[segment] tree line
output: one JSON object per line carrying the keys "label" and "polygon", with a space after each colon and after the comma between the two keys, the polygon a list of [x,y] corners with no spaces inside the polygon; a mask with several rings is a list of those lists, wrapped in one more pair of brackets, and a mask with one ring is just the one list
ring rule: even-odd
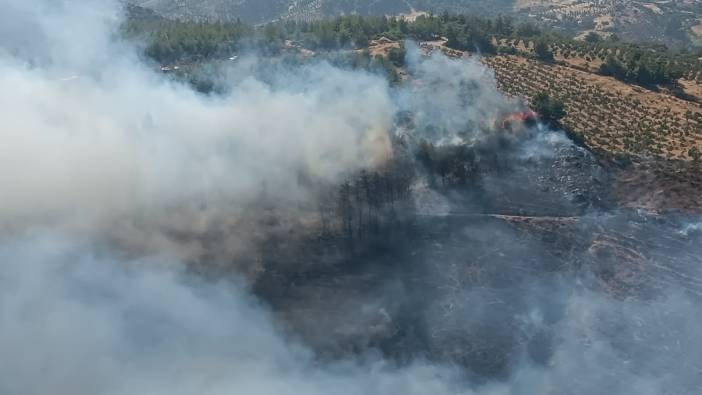
{"label": "tree line", "polygon": [[241,49],[245,41],[255,36],[255,28],[241,22],[230,23],[177,21],[162,19],[134,19],[123,25],[123,34],[128,38],[144,45],[144,54],[149,57],[161,63],[170,63],[180,60],[187,60],[192,61],[215,58],[227,57]]}
{"label": "tree line", "polygon": [[533,52],[520,54],[535,57],[543,61],[554,61],[554,52],[559,51],[564,57],[581,56],[589,60],[602,59],[602,65],[598,72],[626,81],[646,85],[671,83],[683,76],[696,76],[702,79],[702,64],[698,54],[687,51],[672,51],[663,46],[626,43],[613,36],[605,40],[595,34],[579,40],[546,31],[531,23],[518,24],[510,17],[499,16],[495,18],[449,14],[445,12],[440,15],[422,15],[411,21],[396,17],[351,15],[309,22],[283,21],[255,27],[240,22],[224,23],[202,23],[159,19],[129,20],[123,29],[128,37],[145,43],[145,54],[158,62],[167,63],[179,60],[195,60],[227,57],[247,47],[278,54],[291,44],[319,52],[367,48],[371,40],[384,37],[394,40],[410,40],[423,41],[444,38],[452,49],[490,54],[505,53],[519,54],[516,46],[500,44],[506,39],[512,42],[533,43]]}
{"label": "tree line", "polygon": [[685,75],[685,69],[680,65],[640,49],[634,49],[632,50],[609,54],[599,69],[600,74],[607,75],[626,82],[634,83],[646,86],[670,83],[673,83]]}
{"label": "tree line", "polygon": [[405,212],[410,199],[410,187],[415,177],[414,170],[410,162],[403,162],[396,160],[392,160],[389,164],[381,169],[371,169],[363,170],[346,178],[341,184],[334,186],[321,196],[319,200],[319,212],[322,235],[341,235],[347,238],[363,238],[378,233],[382,230],[397,224],[401,221],[401,213]]}

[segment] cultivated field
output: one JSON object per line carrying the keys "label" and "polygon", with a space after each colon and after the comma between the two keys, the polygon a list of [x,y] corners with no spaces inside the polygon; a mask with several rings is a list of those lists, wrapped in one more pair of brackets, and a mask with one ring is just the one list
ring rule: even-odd
{"label": "cultivated field", "polygon": [[677,159],[692,159],[696,151],[702,149],[702,105],[663,93],[654,92],[606,77],[559,65],[548,64],[515,56],[484,57],[484,63],[494,69],[499,88],[509,94],[528,98],[542,90],[564,102],[568,114],[563,121],[564,126],[581,136],[588,146],[612,153],[621,153],[639,156],[646,155]]}

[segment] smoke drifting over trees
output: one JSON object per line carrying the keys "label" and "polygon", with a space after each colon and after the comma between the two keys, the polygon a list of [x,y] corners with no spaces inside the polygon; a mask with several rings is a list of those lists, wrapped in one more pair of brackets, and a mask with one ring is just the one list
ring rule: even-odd
{"label": "smoke drifting over trees", "polygon": [[227,393],[364,394],[592,394],[691,394],[700,391],[702,367],[697,329],[702,321],[698,232],[688,216],[652,216],[614,210],[607,194],[607,170],[586,151],[572,144],[562,133],[538,126],[497,127],[501,118],[525,106],[500,95],[489,72],[474,61],[421,56],[408,42],[409,83],[391,87],[383,77],[322,62],[264,67],[255,55],[244,56],[226,72],[227,94],[204,96],[151,70],[118,35],[122,10],[117,2],[0,0],[0,118],[0,184],[0,394],[223,394]]}

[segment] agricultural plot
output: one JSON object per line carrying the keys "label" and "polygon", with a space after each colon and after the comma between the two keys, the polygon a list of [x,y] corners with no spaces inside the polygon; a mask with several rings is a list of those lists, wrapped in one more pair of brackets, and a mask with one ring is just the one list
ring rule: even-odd
{"label": "agricultural plot", "polygon": [[611,153],[687,160],[698,158],[702,143],[702,105],[663,93],[650,91],[606,77],[559,65],[540,62],[515,56],[484,57],[483,62],[493,69],[500,89],[507,94],[529,98],[542,91],[562,101],[565,105],[568,114],[563,120],[563,125],[581,137],[588,146]]}

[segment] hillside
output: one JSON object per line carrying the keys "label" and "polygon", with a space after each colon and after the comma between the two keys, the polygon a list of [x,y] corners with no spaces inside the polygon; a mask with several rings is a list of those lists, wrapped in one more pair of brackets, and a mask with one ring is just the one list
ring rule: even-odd
{"label": "hillside", "polygon": [[[590,34],[577,39],[513,18],[417,11],[403,18],[355,14],[317,20],[316,13],[399,5],[389,2],[297,2],[298,12],[285,1],[143,1],[122,10],[118,1],[5,0],[0,18],[0,105],[3,110],[0,151],[0,355],[0,395],[221,395],[225,394],[384,395],[702,395],[702,355],[699,351],[702,309],[702,54]],[[245,12],[250,21],[309,11],[308,16],[262,24],[208,19],[207,14],[232,19]]]}
{"label": "hillside", "polygon": [[702,149],[702,108],[698,103],[681,99],[666,93],[647,90],[640,87],[566,66],[544,63],[515,56],[497,56],[484,59],[485,63],[495,70],[499,85],[506,93],[524,97],[530,97],[543,90],[565,102],[567,114],[563,121],[565,126],[583,136],[588,146],[614,153],[661,155],[672,158],[690,158],[688,153],[692,148]]}
{"label": "hillside", "polygon": [[674,47],[702,46],[702,3],[682,0],[669,1],[599,0],[594,1],[572,0],[364,0],[127,0],[134,4],[154,10],[164,17],[182,19],[231,21],[240,20],[250,23],[261,23],[282,19],[289,19],[307,21],[333,16],[354,14],[367,15],[409,15],[413,12],[430,12],[436,14],[444,12],[488,16],[507,15],[521,21],[529,20],[547,28],[558,30],[565,34],[582,37],[589,32],[595,32],[603,37],[608,37],[614,34],[629,41],[658,43]]}
{"label": "hillside", "polygon": [[536,0],[517,0],[517,13],[524,15],[531,15],[533,19],[547,26],[580,35],[593,31],[605,37],[615,34],[629,41],[646,42],[653,42],[680,47],[699,41],[699,18],[702,14],[702,6],[701,2],[679,0],[671,1],[629,0],[606,0],[586,1],[558,0],[554,1]]}
{"label": "hillside", "polygon": [[380,1],[362,0],[129,0],[134,4],[154,10],[165,17],[183,19],[232,21],[238,19],[252,23],[261,23],[283,18],[291,18],[299,20],[310,20],[335,15],[355,13],[366,15],[379,15],[408,13],[412,9],[405,0],[384,0]]}
{"label": "hillside", "polygon": [[152,9],[167,17],[175,18],[219,20],[234,20],[238,18],[251,23],[259,23],[277,19],[313,20],[331,16],[352,14],[369,15],[392,15],[409,14],[412,10],[439,13],[445,11],[453,13],[466,13],[488,15],[508,14],[514,11],[514,0],[348,0],[188,0],[128,0],[135,4]]}
{"label": "hillside", "polygon": [[233,20],[240,19],[249,22],[259,22],[268,21],[278,18],[286,12],[290,2],[285,0],[258,0],[254,1],[244,0],[130,0],[133,4],[150,9],[165,17],[172,18],[198,20]]}

